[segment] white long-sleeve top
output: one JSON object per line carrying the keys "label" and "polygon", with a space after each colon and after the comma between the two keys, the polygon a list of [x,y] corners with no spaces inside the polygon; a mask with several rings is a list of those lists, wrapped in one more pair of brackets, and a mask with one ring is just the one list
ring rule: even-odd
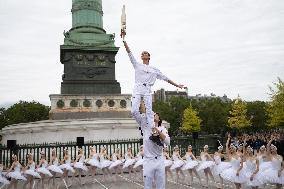
{"label": "white long-sleeve top", "polygon": [[[162,156],[163,151],[163,147],[156,144],[148,138],[152,135],[152,128],[147,125],[146,116],[144,112],[143,114],[141,114],[135,115],[138,123],[142,130],[143,134],[143,143],[144,157],[147,158],[154,158],[158,156]],[[170,145],[170,138],[168,134],[167,129],[163,126],[158,127],[158,128],[166,137],[164,141],[161,142],[165,143],[163,144]]]}
{"label": "white long-sleeve top", "polygon": [[133,94],[148,95],[152,94],[151,93],[151,86],[153,86],[157,78],[158,79],[163,80],[167,82],[170,80],[164,75],[162,73],[160,70],[156,68],[142,63],[138,63],[137,61],[134,57],[130,51],[128,54],[131,62],[135,70],[135,84],[133,92]]}

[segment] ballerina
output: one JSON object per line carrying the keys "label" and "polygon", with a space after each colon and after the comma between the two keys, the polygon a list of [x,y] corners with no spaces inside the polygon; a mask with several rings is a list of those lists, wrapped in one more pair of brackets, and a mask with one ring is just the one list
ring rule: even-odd
{"label": "ballerina", "polygon": [[203,170],[205,174],[206,180],[206,186],[208,189],[209,185],[209,175],[211,179],[216,185],[215,179],[212,173],[211,169],[215,164],[212,157],[208,154],[208,147],[209,149],[208,145],[205,145],[203,149],[204,149],[201,153],[200,155],[201,161],[198,167],[197,166],[197,171]]}
{"label": "ballerina", "polygon": [[52,153],[50,163],[48,167],[47,168],[52,174],[53,176],[49,178],[48,184],[52,178],[53,182],[53,186],[55,187],[55,180],[56,174],[58,174],[62,175],[63,173],[64,172],[60,169],[59,165],[59,161],[57,157],[56,150],[55,148],[52,149]]}
{"label": "ballerina", "polygon": [[136,161],[133,156],[131,150],[132,152],[132,150],[131,146],[129,146],[126,153],[125,154],[124,159],[125,157],[125,163],[124,161],[123,169],[129,168],[128,169],[130,179],[131,177],[132,179],[132,171],[136,171],[134,170],[133,169],[133,165],[135,162]]}
{"label": "ballerina", "polygon": [[[112,162],[110,166],[109,167],[110,170],[115,170],[116,179],[114,180],[117,180],[118,176],[117,174],[118,170],[123,163],[122,160],[120,150],[120,148],[116,148],[115,151],[116,152],[112,154]],[[121,173],[122,176],[122,169],[120,169]]]}
{"label": "ballerina", "polygon": [[236,188],[237,189],[241,189],[241,184],[246,182],[246,178],[245,173],[243,169],[243,158],[236,154],[236,148],[232,143],[229,148],[229,145],[231,137],[229,133],[228,136],[228,138],[226,144],[226,153],[230,162],[232,166],[229,168],[221,172],[221,176],[222,178],[231,182],[235,184]]}
{"label": "ballerina", "polygon": [[179,147],[176,145],[174,148],[173,154],[172,155],[173,163],[171,167],[170,168],[171,171],[176,170],[176,182],[179,182],[179,173],[181,174],[183,179],[182,180],[186,179],[185,178],[185,176],[181,169],[184,164],[185,164],[181,157],[179,153]]}
{"label": "ballerina", "polygon": [[189,173],[191,177],[191,181],[189,185],[191,185],[193,182],[193,171],[194,173],[199,180],[200,184],[201,182],[201,178],[197,171],[196,172],[196,168],[198,165],[199,164],[195,156],[193,155],[192,151],[192,147],[190,144],[188,147],[188,150],[185,155],[182,159],[186,160],[186,161],[183,167],[182,166],[182,170],[188,170]]}
{"label": "ballerina", "polygon": [[14,189],[17,189],[18,180],[22,180],[26,181],[27,179],[22,175],[21,170],[22,166],[17,159],[17,157],[14,153],[12,156],[12,158],[13,162],[10,168],[7,172],[6,175],[7,177],[11,178],[11,181],[8,187],[8,189],[10,189],[14,184]]}
{"label": "ballerina", "polygon": [[163,148],[163,154],[165,167],[166,177],[166,181],[169,173],[171,178],[172,179],[173,179],[173,175],[170,169],[170,168],[173,163],[172,159],[170,158],[169,153],[168,146],[167,146]]}
{"label": "ballerina", "polygon": [[6,180],[8,179],[2,175],[3,167],[2,163],[1,165],[0,163],[0,183],[4,184],[2,185],[6,185],[10,184],[10,181]]}
{"label": "ballerina", "polygon": [[134,170],[135,168],[135,172],[140,171],[142,180],[143,180],[143,170],[142,172],[143,166],[143,160],[144,162],[143,155],[144,157],[143,145],[141,145],[140,148],[140,150],[136,156],[136,162],[133,167]]}
{"label": "ballerina", "polygon": [[48,177],[52,177],[53,176],[49,170],[47,168],[48,164],[45,157],[45,152],[43,151],[40,152],[41,157],[37,170],[38,173],[40,173],[41,179],[40,179],[42,184],[42,188],[44,188],[44,183],[45,175],[50,176]]}
{"label": "ballerina", "polygon": [[38,178],[40,179],[41,177],[38,172],[35,171],[35,162],[33,160],[33,154],[29,153],[27,154],[28,160],[28,162],[26,168],[27,170],[24,171],[24,174],[27,175],[27,181],[24,183],[23,188],[26,188],[26,186],[29,182],[30,183],[30,187],[28,188],[32,189],[34,184],[34,178]]}
{"label": "ballerina", "polygon": [[82,178],[82,173],[83,171],[87,172],[88,171],[88,167],[87,169],[86,165],[84,165],[85,159],[85,157],[83,153],[83,149],[81,148],[79,148],[78,153],[79,151],[78,157],[77,155],[76,160],[74,164],[75,172],[79,173],[78,174],[78,177],[80,185],[84,185],[84,183],[82,181],[81,176]]}
{"label": "ballerina", "polygon": [[[283,184],[284,184],[284,177],[283,166],[284,168],[283,162],[283,158],[282,156],[277,154],[277,147],[272,144],[272,143],[275,138],[273,137],[270,138],[272,139],[268,142],[267,147],[267,158],[270,162],[271,160],[271,167],[267,169],[263,172],[264,177],[266,178],[266,182],[276,184],[276,189],[281,189]],[[282,167],[281,165],[282,163]]]}
{"label": "ballerina", "polygon": [[103,175],[103,181],[106,181],[105,178],[108,174],[111,178],[111,174],[112,175],[110,170],[107,168],[113,163],[109,160],[110,158],[107,153],[106,147],[102,147],[100,154],[100,168],[102,169]]}
{"label": "ballerina", "polygon": [[218,148],[218,151],[214,153],[214,157],[213,157],[215,164],[213,167],[212,171],[214,175],[219,176],[220,182],[220,188],[223,188],[224,184],[223,183],[223,179],[220,174],[221,174],[222,171],[227,169],[231,167],[231,164],[229,162],[225,162],[221,161],[224,156],[223,151],[223,147],[221,144]]}
{"label": "ballerina", "polygon": [[99,168],[100,168],[99,156],[97,152],[96,151],[96,147],[94,146],[92,147],[91,145],[90,150],[90,156],[86,161],[86,163],[90,165],[91,169],[91,177],[92,175],[93,179],[96,174],[96,169]]}
{"label": "ballerina", "polygon": [[267,155],[266,148],[263,144],[260,148],[258,153],[257,154],[257,158],[259,162],[259,167],[260,171],[264,171],[271,167],[271,162],[269,161],[263,161],[265,160]]}
{"label": "ballerina", "polygon": [[[68,179],[69,181],[68,173],[71,172],[72,172],[74,176],[75,171],[71,165],[71,157],[69,156],[68,149],[66,148],[63,150],[64,158],[62,161],[60,166],[58,167],[63,170],[63,173],[62,178],[64,183],[66,187],[68,187],[72,185],[72,181],[68,186]],[[66,182],[65,180],[66,177]]]}
{"label": "ballerina", "polygon": [[263,174],[260,173],[259,168],[259,161],[253,154],[253,150],[249,145],[245,151],[244,150],[244,155],[246,160],[245,173],[247,178],[246,185],[253,187],[251,188],[253,189],[257,189],[264,184],[264,178]]}

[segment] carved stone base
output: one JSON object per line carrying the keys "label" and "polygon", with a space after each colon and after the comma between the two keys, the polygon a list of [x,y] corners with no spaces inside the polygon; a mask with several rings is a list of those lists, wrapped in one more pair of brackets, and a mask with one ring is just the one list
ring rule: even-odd
{"label": "carved stone base", "polygon": [[71,119],[109,118],[131,118],[130,112],[131,110],[131,94],[120,95],[122,94],[116,95],[73,95],[51,94],[50,97],[51,102],[50,119],[54,120]]}

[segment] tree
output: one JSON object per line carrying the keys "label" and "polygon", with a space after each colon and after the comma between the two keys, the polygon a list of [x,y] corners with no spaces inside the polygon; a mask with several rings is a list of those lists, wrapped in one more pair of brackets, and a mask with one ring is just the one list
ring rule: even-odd
{"label": "tree", "polygon": [[180,131],[181,130],[185,133],[198,132],[202,129],[200,129],[201,121],[202,121],[198,116],[198,112],[195,110],[190,106],[184,110],[182,122],[182,127],[180,127]]}
{"label": "tree", "polygon": [[5,126],[7,125],[6,114],[6,109],[4,108],[0,108],[0,129],[1,129]]}
{"label": "tree", "polygon": [[190,105],[190,102],[188,100],[181,97],[173,97],[168,101],[170,102],[166,102],[156,101],[153,106],[153,110],[160,113],[162,119],[165,120],[170,123],[169,133],[171,136],[175,136],[179,134],[179,127],[181,126],[183,114],[184,109]]}
{"label": "tree", "polygon": [[284,127],[284,82],[279,78],[278,77],[278,82],[273,83],[275,88],[274,90],[271,86],[270,89],[271,92],[270,97],[271,101],[269,102],[266,111],[267,109],[268,119],[268,126],[271,127]]}
{"label": "tree", "polygon": [[252,124],[250,129],[255,132],[256,131],[262,130],[267,128],[266,123],[267,123],[267,119],[266,110],[267,103],[263,101],[255,101],[251,102],[247,102],[247,113],[250,118],[251,116],[251,122]]}
{"label": "tree", "polygon": [[5,112],[5,117],[6,125],[4,126],[8,125],[22,123],[32,122],[36,121],[45,120],[49,119],[49,112],[50,108],[49,107],[34,101],[30,102],[23,101],[19,101],[19,102],[15,104],[8,108]]}
{"label": "tree", "polygon": [[250,119],[247,118],[247,107],[246,102],[242,101],[239,96],[236,100],[235,99],[232,106],[232,110],[228,113],[230,113],[228,121],[228,124],[230,128],[240,129],[244,129],[252,125]]}
{"label": "tree", "polygon": [[229,102],[222,101],[222,99],[218,98],[209,98],[207,99],[202,99],[198,101],[194,100],[191,101],[192,103],[193,108],[197,110],[202,121],[201,126],[202,131],[204,131],[208,133],[220,133],[224,130],[228,120],[229,111],[231,107],[231,103]]}

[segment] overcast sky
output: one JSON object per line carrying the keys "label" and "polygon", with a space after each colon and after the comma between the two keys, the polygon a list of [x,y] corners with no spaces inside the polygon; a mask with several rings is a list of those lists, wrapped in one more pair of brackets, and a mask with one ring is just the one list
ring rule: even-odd
{"label": "overcast sky", "polygon": [[[151,54],[151,65],[158,67],[161,71],[175,82],[188,85],[190,95],[213,93],[220,96],[227,94],[229,98],[235,98],[239,94],[244,100],[269,100],[268,91],[268,85],[277,80],[277,76],[284,79],[284,0],[278,0],[142,0],[103,0],[104,18],[104,29],[109,33],[116,33],[116,45],[122,47],[121,41],[119,37],[120,27],[120,18],[122,5],[126,3],[127,21],[127,40],[134,54],[138,59],[142,50],[148,50]],[[72,0],[0,0],[0,105],[11,103],[21,100],[35,100],[50,106],[49,94],[59,94],[61,78],[63,67],[59,60],[60,45],[63,44],[63,31],[71,29],[71,10]],[[122,93],[131,94],[134,82],[134,72],[124,49],[121,48],[116,57],[116,78],[121,83]],[[154,89],[164,88],[169,91],[176,89],[163,81],[157,81]]]}

